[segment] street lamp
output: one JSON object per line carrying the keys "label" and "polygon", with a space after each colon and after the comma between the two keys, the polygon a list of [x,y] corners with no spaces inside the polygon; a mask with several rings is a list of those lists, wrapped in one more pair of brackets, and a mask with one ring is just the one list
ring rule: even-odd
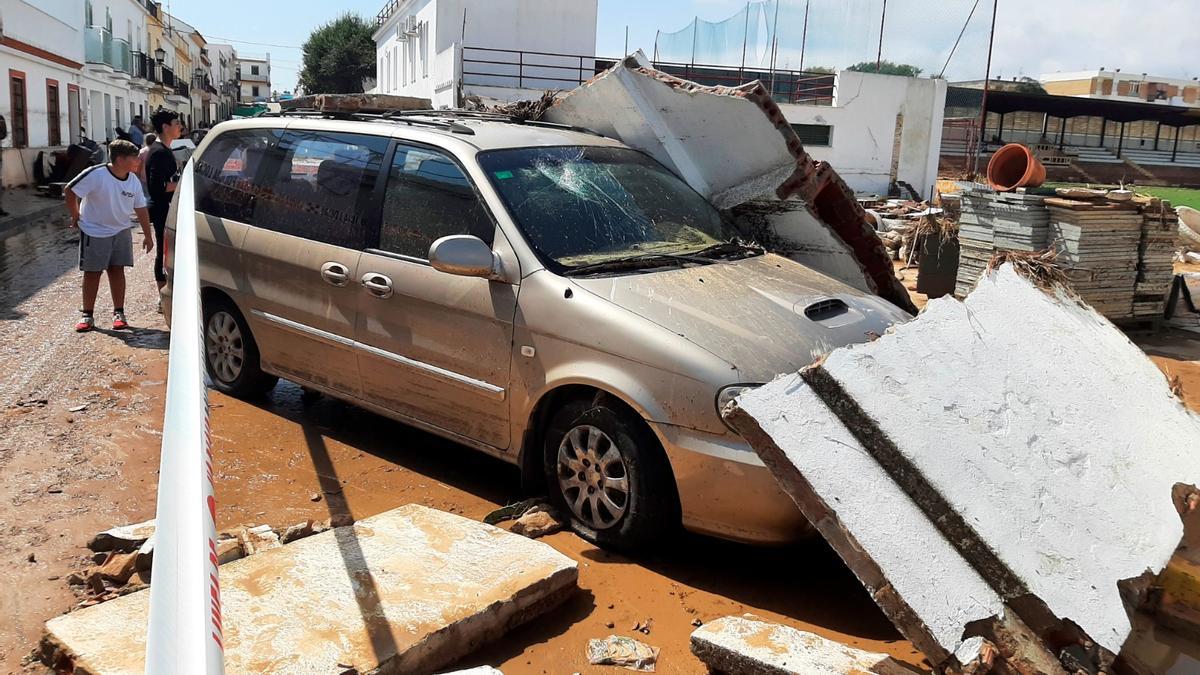
{"label": "street lamp", "polygon": [[160,64],[162,64],[166,56],[166,52],[161,46],[155,49],[154,54],[156,61]]}

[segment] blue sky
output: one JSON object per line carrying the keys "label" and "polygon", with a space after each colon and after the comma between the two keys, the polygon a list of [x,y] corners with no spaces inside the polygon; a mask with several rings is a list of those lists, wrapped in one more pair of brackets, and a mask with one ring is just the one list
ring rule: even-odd
{"label": "blue sky", "polygon": [[[1105,67],[1184,78],[1200,77],[1200,48],[1193,35],[1200,23],[1200,3],[1193,0],[1000,0],[992,72],[1004,77]],[[348,10],[373,18],[385,0],[169,0],[171,11],[198,28],[211,41],[230,41],[243,53],[271,52],[275,89],[292,89],[301,63],[300,46],[313,28]],[[883,45],[883,58],[918,64],[928,73],[940,71],[976,0],[889,0]],[[627,24],[631,49],[653,50],[656,30],[672,31],[684,28],[694,16],[713,21],[725,20],[746,5],[744,0],[599,0],[598,56],[623,54]],[[879,10],[883,0],[808,0],[811,7],[804,65],[846,66],[857,61],[874,59],[879,37]],[[981,0],[946,71],[950,79],[981,78],[984,72],[991,1]],[[805,0],[783,0],[779,65],[794,68],[798,66]]]}

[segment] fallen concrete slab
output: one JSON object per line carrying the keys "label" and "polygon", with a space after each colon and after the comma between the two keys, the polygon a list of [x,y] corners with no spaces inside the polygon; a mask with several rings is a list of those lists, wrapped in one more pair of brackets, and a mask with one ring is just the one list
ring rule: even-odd
{"label": "fallen concrete slab", "polygon": [[868,673],[880,675],[912,675],[917,672],[886,655],[864,651],[786,626],[769,623],[751,615],[722,617],[699,628],[691,634],[691,650],[711,671],[744,675],[856,675]]}
{"label": "fallen concrete slab", "polygon": [[[766,88],[758,81],[735,87],[704,86],[655,70],[640,50],[564,96],[545,111],[544,117],[551,122],[589,128],[650,154],[676,173],[720,210],[730,209],[757,198],[800,199],[805,209],[851,252],[857,264],[838,279],[857,287],[864,286],[912,314],[917,312],[903,286],[895,277],[891,260],[852,191],[827,163],[817,163],[808,153]],[[796,249],[825,243],[806,239],[785,242]]]}
{"label": "fallen concrete slab", "polygon": [[734,207],[729,213],[740,230],[769,250],[795,261],[864,292],[874,293],[876,289],[868,280],[853,251],[823,223],[812,212],[804,202],[798,200],[756,199]]}
{"label": "fallen concrete slab", "polygon": [[1043,291],[1007,265],[984,279],[964,303],[948,297],[931,301],[921,316],[873,342],[833,351],[824,361],[742,396],[726,416],[754,447],[782,485],[853,570],[893,621],[937,666],[957,668],[973,657],[971,638],[986,637],[1019,672],[1056,672],[1055,660],[1109,666],[1130,632],[1129,616],[1140,603],[1154,574],[1164,567],[1181,540],[1180,497],[1200,481],[1200,419],[1175,398],[1161,372],[1113,325],[1062,290]]}
{"label": "fallen concrete slab", "polygon": [[[545,544],[468,519],[416,505],[409,505],[226,564],[220,568],[226,672],[286,672],[429,673],[453,662],[512,628],[556,606],[577,589],[577,564]],[[76,673],[143,673],[149,593],[138,592],[52,619],[42,643],[43,658],[50,663],[72,662]]]}

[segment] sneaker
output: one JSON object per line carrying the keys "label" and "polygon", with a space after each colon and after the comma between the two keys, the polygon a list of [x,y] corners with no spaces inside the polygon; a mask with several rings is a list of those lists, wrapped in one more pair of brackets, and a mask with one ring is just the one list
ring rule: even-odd
{"label": "sneaker", "polygon": [[129,325],[126,320],[124,313],[121,311],[115,311],[113,315],[112,326],[113,330],[123,330],[129,328]]}
{"label": "sneaker", "polygon": [[81,315],[79,320],[73,329],[79,333],[91,331],[94,327],[94,320],[92,315]]}

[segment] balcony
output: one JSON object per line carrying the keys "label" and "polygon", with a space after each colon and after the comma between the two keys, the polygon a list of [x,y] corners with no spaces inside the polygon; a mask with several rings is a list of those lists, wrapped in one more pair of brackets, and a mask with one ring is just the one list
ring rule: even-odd
{"label": "balcony", "polygon": [[127,40],[113,37],[109,31],[102,27],[92,26],[85,29],[85,61],[91,69],[112,75],[114,79],[129,80],[135,73],[136,67],[134,55]]}
{"label": "balcony", "polygon": [[139,51],[133,51],[131,54],[131,73],[134,78],[150,82],[154,82],[154,63],[148,55]]}
{"label": "balcony", "polygon": [[111,42],[110,52],[112,57],[111,65],[117,78],[128,80],[132,75],[133,70],[132,59],[132,54],[129,43],[126,39],[114,38]]}
{"label": "balcony", "polygon": [[85,28],[85,61],[89,66],[93,66],[102,71],[109,72],[113,69],[112,42],[112,36],[106,29],[95,26]]}

